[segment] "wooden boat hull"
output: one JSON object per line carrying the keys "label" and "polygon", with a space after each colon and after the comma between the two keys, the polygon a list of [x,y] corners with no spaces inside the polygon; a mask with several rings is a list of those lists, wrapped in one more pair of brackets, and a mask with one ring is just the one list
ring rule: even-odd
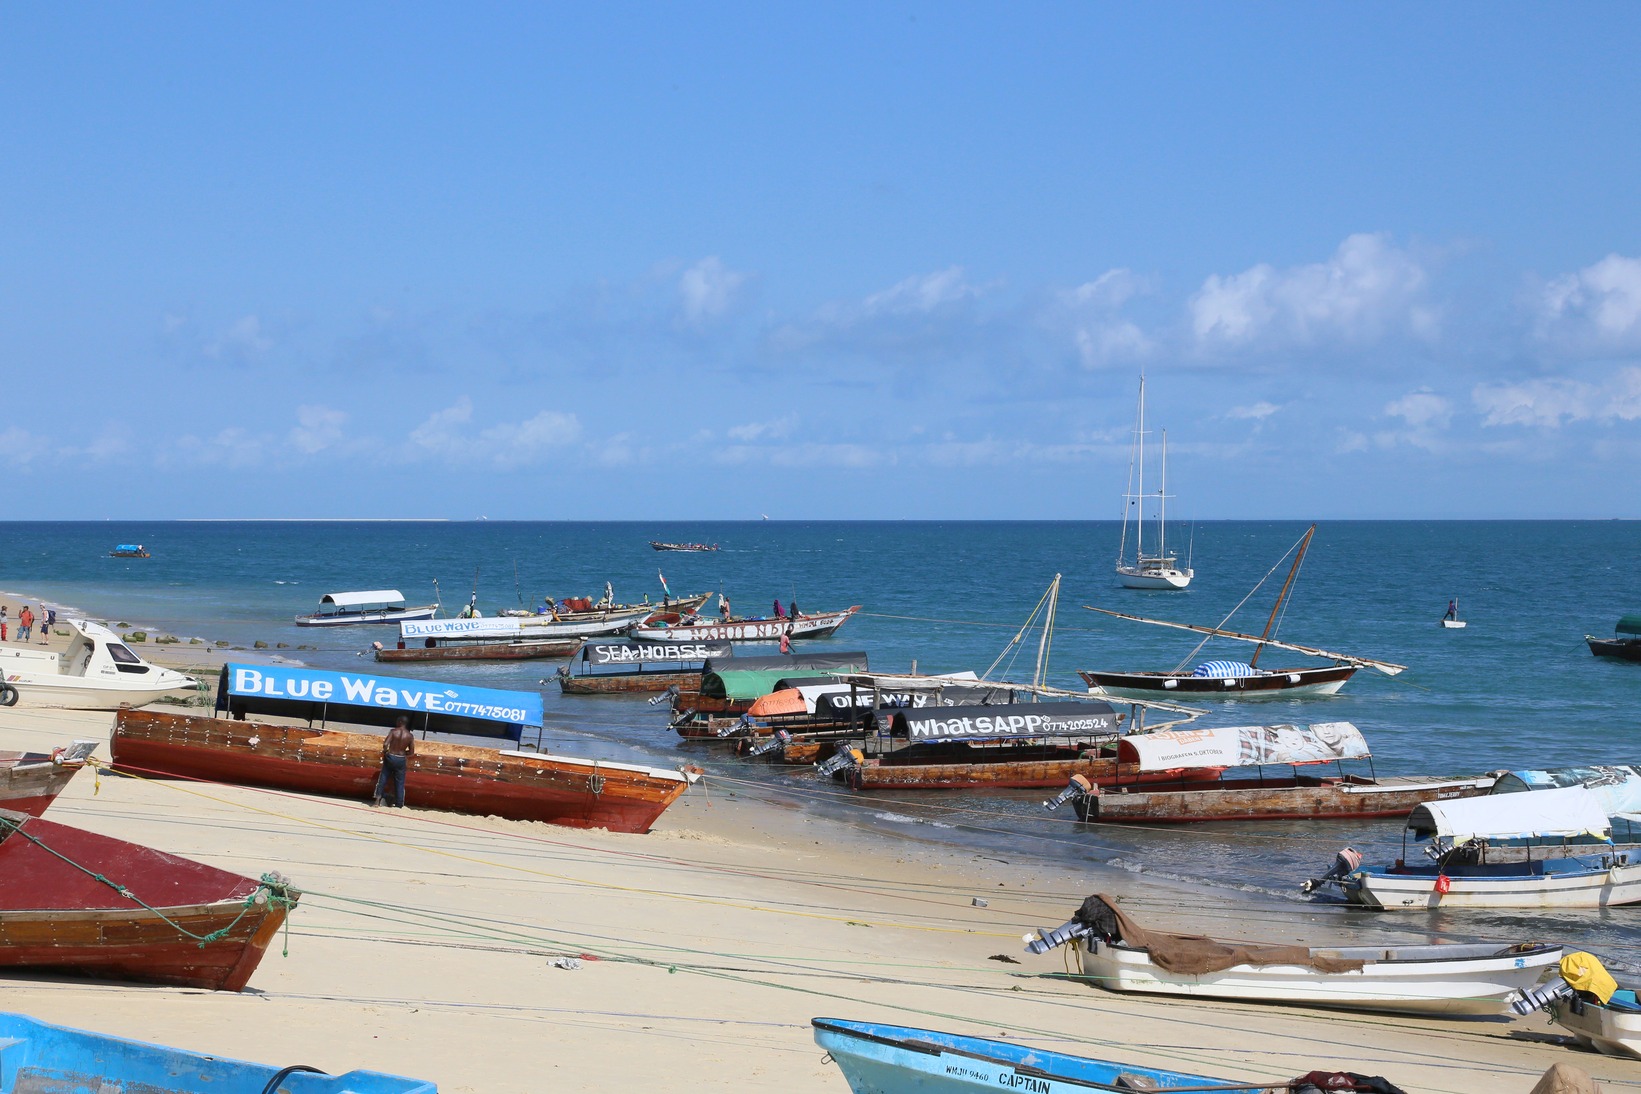
{"label": "wooden boat hull", "polygon": [[[0,1037],[5,1043],[6,1066],[0,1094],[90,1091],[133,1094],[217,1094],[273,1090],[283,1068],[116,1037],[44,1022],[19,1014],[0,1014]],[[304,1072],[276,1085],[279,1092],[300,1091],[304,1094],[438,1094],[432,1082],[371,1071],[357,1070],[336,1076]]]}
{"label": "wooden boat hull", "polygon": [[1225,969],[1197,974],[1169,971],[1156,964],[1147,950],[1087,937],[1078,940],[1083,973],[1099,987],[1118,992],[1225,999],[1395,1013],[1458,1015],[1496,1015],[1508,1012],[1508,997],[1532,986],[1561,960],[1561,947],[1549,945],[1514,947],[1457,944],[1384,947],[1339,947],[1317,951],[1329,957],[1363,961],[1362,968],[1330,973],[1302,964],[1238,964]]}
{"label": "wooden boat hull", "polygon": [[[407,806],[623,832],[645,833],[693,780],[681,772],[544,754],[515,752],[430,740],[418,742],[406,776]],[[143,711],[120,711],[110,739],[115,768],[120,770],[371,800],[380,766],[381,736]]]}
{"label": "wooden boat hull", "polygon": [[395,608],[375,610],[349,611],[322,614],[318,613],[294,617],[295,625],[309,627],[372,624],[389,624],[434,618],[438,610],[438,604],[408,608]]}
{"label": "wooden boat hull", "polygon": [[[948,751],[954,762],[916,762],[907,757],[913,750],[907,749],[848,768],[842,777],[855,790],[1001,788],[1032,789],[1060,789],[1079,774],[1098,786],[1116,782],[1140,784],[1154,781],[1178,784],[1195,780],[1212,786],[1220,769],[1202,769],[1191,777],[1179,769],[1142,773],[1135,764],[1119,764],[1115,759],[1061,746],[1031,746],[1009,750],[972,745]],[[955,758],[963,754],[973,757],[965,762]]]}
{"label": "wooden boat hull", "polygon": [[637,626],[629,633],[637,639],[659,641],[778,641],[783,634],[790,639],[816,639],[830,636],[861,609],[859,604],[839,612],[807,614],[794,619],[733,620],[729,622],[685,624],[665,627]]}
{"label": "wooden boat hull", "polygon": [[388,647],[375,651],[375,661],[390,663],[407,662],[474,661],[490,662],[566,658],[581,646],[582,639],[576,638],[535,641],[504,641],[498,642],[468,641],[430,647],[422,646],[408,646],[403,649]]}
{"label": "wooden boat hull", "polygon": [[854,1094],[968,1094],[981,1091],[1020,1091],[1032,1094],[1087,1094],[1098,1090],[1190,1088],[1215,1090],[1227,1094],[1240,1090],[1256,1091],[1272,1084],[1251,1082],[1243,1088],[1228,1080],[1129,1065],[1037,1049],[1012,1041],[998,1041],[915,1028],[823,1018],[812,1019],[815,1041],[841,1069]]}
{"label": "wooden boat hull", "polygon": [[675,686],[681,689],[699,689],[702,672],[663,673],[599,674],[576,675],[560,670],[558,681],[563,694],[634,693],[659,692]]}
{"label": "wooden boat hull", "polygon": [[1218,821],[1404,817],[1417,805],[1430,801],[1475,796],[1486,792],[1494,781],[1487,776],[1472,780],[1380,781],[1361,779],[1296,779],[1240,780],[1177,788],[1126,789],[1084,796],[1075,801],[1079,818],[1089,822],[1112,823],[1190,823]]}
{"label": "wooden boat hull", "polygon": [[1633,639],[1604,639],[1586,635],[1586,641],[1593,655],[1606,658],[1636,662],[1641,662],[1641,640]]}
{"label": "wooden boat hull", "polygon": [[1438,868],[1433,864],[1398,869],[1375,867],[1355,871],[1344,880],[1343,891],[1352,902],[1384,910],[1442,910],[1487,908],[1596,908],[1641,903],[1641,863],[1586,868],[1555,868],[1539,873],[1511,872],[1467,873],[1464,867],[1448,867],[1446,892],[1437,891]]}
{"label": "wooden boat hull", "polygon": [[13,752],[0,752],[0,808],[36,817],[41,816],[84,764],[55,763],[48,755]]}
{"label": "wooden boat hull", "polygon": [[1551,1020],[1564,1028],[1584,1046],[1603,1054],[1641,1059],[1641,1012],[1620,1010],[1585,1000],[1577,1011],[1568,1001],[1556,1003]]}
{"label": "wooden boat hull", "polygon": [[299,893],[273,878],[261,882],[153,849],[15,813],[0,814],[0,968],[71,972],[89,976],[235,991],[243,989]]}
{"label": "wooden boat hull", "polygon": [[1078,671],[1092,694],[1158,699],[1251,698],[1267,697],[1284,698],[1336,694],[1358,669],[1356,665],[1333,665],[1323,667],[1274,670],[1247,677],[1200,677],[1179,673]]}

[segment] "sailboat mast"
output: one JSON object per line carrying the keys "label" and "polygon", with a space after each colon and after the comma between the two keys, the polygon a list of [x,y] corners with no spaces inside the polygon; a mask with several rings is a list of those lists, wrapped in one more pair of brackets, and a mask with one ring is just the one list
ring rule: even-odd
{"label": "sailboat mast", "polygon": [[1316,525],[1312,524],[1301,541],[1293,563],[1275,602],[1269,619],[1261,636],[1261,640],[1249,662],[1250,666],[1256,665],[1259,656],[1265,646],[1263,640],[1268,639],[1284,600],[1288,593],[1295,578],[1310,541],[1316,529]]}
{"label": "sailboat mast", "polygon": [[1054,624],[1058,593],[1062,575],[1057,573],[1052,582],[1046,598],[1047,604],[1039,645],[1033,681],[1034,687],[1039,688],[1045,684],[1046,668]]}
{"label": "sailboat mast", "polygon": [[1158,523],[1157,554],[1158,560],[1166,560],[1167,556],[1165,540],[1166,528],[1166,429],[1161,434],[1162,455],[1161,460],[1161,472],[1159,484],[1159,518]]}
{"label": "sailboat mast", "polygon": [[1136,562],[1136,566],[1142,565],[1144,556],[1143,546],[1144,536],[1144,501],[1145,497],[1144,482],[1144,444],[1145,378],[1142,372],[1140,383],[1140,391],[1137,415],[1136,440],[1137,463]]}

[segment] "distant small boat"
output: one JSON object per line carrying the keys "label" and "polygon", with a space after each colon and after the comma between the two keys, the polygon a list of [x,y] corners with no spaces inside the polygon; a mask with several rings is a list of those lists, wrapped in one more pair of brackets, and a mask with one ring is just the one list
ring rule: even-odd
{"label": "distant small boat", "polygon": [[1071,921],[1028,940],[1027,952],[1040,955],[1069,942],[1078,951],[1082,972],[1095,986],[1118,992],[1224,999],[1380,1012],[1495,1016],[1505,1012],[1512,996],[1535,985],[1543,973],[1561,959],[1562,947],[1538,942],[1317,947],[1263,944],[1160,932],[1135,923],[1106,895],[1087,897]]}
{"label": "distant small boat", "polygon": [[306,1065],[280,1066],[247,1062],[47,1023],[22,1014],[0,1013],[0,1037],[6,1045],[6,1070],[0,1080],[0,1094],[22,1094],[45,1091],[143,1091],[149,1094],[222,1094],[229,1091],[288,1091],[303,1094],[438,1094],[433,1082],[360,1069],[333,1077]]}
{"label": "distant small boat", "polygon": [[299,626],[330,626],[364,624],[382,624],[433,618],[439,610],[439,604],[407,607],[402,593],[397,590],[380,590],[328,593],[321,597],[318,608],[312,613],[295,617],[294,623]]}
{"label": "distant small boat", "polygon": [[[1123,529],[1115,571],[1120,584],[1126,588],[1162,590],[1187,588],[1195,573],[1189,565],[1179,568],[1176,556],[1168,552],[1166,546],[1166,431],[1162,436],[1161,480],[1155,495],[1146,495],[1144,487],[1144,401],[1145,381],[1142,373],[1128,487],[1131,492],[1125,494]],[[1153,553],[1145,552],[1145,510],[1147,497],[1154,497],[1157,504],[1155,543]],[[1127,558],[1128,530],[1131,514],[1135,528],[1133,560]]]}
{"label": "distant small boat", "polygon": [[1615,636],[1609,639],[1586,635],[1585,639],[1593,655],[1603,657],[1637,662],[1641,662],[1641,614],[1628,614],[1619,619],[1615,628]]}
{"label": "distant small boat", "polygon": [[10,811],[0,809],[0,969],[70,972],[87,976],[232,991],[242,991],[300,893],[275,874],[257,880],[151,848]]}
{"label": "distant small boat", "polygon": [[854,1094],[961,1094],[980,1091],[1021,1091],[1039,1094],[1070,1094],[1074,1092],[1184,1089],[1229,1094],[1288,1088],[1288,1080],[1237,1081],[1120,1063],[1035,1048],[1024,1044],[909,1027],[827,1018],[812,1019],[815,1041],[841,1069]]}
{"label": "distant small boat", "polygon": [[150,554],[142,544],[120,544],[109,552],[110,557],[129,558],[150,558]]}
{"label": "distant small boat", "polygon": [[679,543],[659,541],[649,541],[649,545],[656,551],[699,552],[716,551],[720,548],[717,544],[695,543]]}
{"label": "distant small boat", "polygon": [[1450,602],[1446,613],[1441,620],[1441,625],[1447,629],[1463,629],[1467,624],[1460,616],[1458,602],[1455,597]]}

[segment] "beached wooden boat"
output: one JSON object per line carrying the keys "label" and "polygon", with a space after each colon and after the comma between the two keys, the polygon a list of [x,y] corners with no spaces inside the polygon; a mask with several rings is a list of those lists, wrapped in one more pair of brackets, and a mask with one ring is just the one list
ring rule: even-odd
{"label": "beached wooden boat", "polygon": [[305,1065],[282,1066],[254,1063],[108,1035],[45,1022],[20,1014],[0,1012],[0,1042],[4,1042],[5,1066],[0,1072],[0,1094],[75,1094],[94,1091],[100,1094],[300,1094],[438,1094],[433,1082],[360,1069],[333,1077]]}
{"label": "beached wooden boat", "polygon": [[373,644],[375,661],[386,663],[454,661],[477,661],[482,662],[555,659],[568,657],[582,645],[582,638],[512,639],[438,639],[429,637],[417,645],[400,644],[396,647],[387,647],[379,643]]}
{"label": "beached wooden boat", "polygon": [[[1128,735],[1114,745],[1117,762],[1131,765],[1143,776],[1191,765],[1219,767],[1221,776],[1206,782],[1194,775],[1178,786],[1154,778],[1151,785],[1131,789],[1119,778],[1113,787],[1068,786],[1055,805],[1071,799],[1082,821],[1112,823],[1185,823],[1209,821],[1399,817],[1423,802],[1482,795],[1494,784],[1493,776],[1453,778],[1378,777],[1344,772],[1342,761],[1370,759],[1365,740],[1351,723],[1333,722],[1306,726],[1284,725],[1186,729]],[[1308,775],[1298,770],[1322,764],[1340,764],[1335,775]],[[1267,775],[1266,766],[1289,767],[1289,774]]]}
{"label": "beached wooden boat", "polygon": [[407,620],[430,619],[437,615],[440,605],[407,606],[403,594],[396,589],[328,593],[323,595],[316,610],[310,614],[295,616],[294,623],[299,626],[331,626],[399,623]]}
{"label": "beached wooden boat", "polygon": [[1601,799],[1583,786],[1571,786],[1520,793],[1491,794],[1465,800],[1424,803],[1410,811],[1404,835],[1430,844],[1423,863],[1406,854],[1391,864],[1362,866],[1343,853],[1333,870],[1305,886],[1308,891],[1336,885],[1351,902],[1385,910],[1500,908],[1589,908],[1641,903],[1641,859],[1612,845],[1612,824]]}
{"label": "beached wooden boat", "polygon": [[0,752],[0,808],[39,817],[83,767],[99,743],[93,740],[74,740],[72,744],[48,754],[8,751]]}
{"label": "beached wooden boat", "polygon": [[1585,640],[1592,654],[1598,657],[1636,662],[1641,662],[1641,614],[1629,614],[1618,619],[1613,638],[1601,638],[1586,634]]}
{"label": "beached wooden boat", "polygon": [[784,635],[791,640],[824,638],[831,635],[862,608],[859,604],[841,611],[812,613],[786,618],[762,618],[744,617],[715,622],[705,620],[658,626],[646,624],[635,626],[629,633],[635,638],[648,641],[777,641]]}
{"label": "beached wooden boat", "polygon": [[1536,984],[1545,971],[1560,962],[1562,947],[1537,942],[1371,946],[1332,946],[1270,945],[1156,931],[1137,924],[1108,896],[1101,894],[1088,897],[1069,922],[1027,938],[1029,953],[1042,954],[1068,942],[1077,949],[1083,976],[1098,987],[1119,992],[1224,999],[1381,1012],[1495,1016],[1507,1012],[1511,998]]}
{"label": "beached wooden boat", "polygon": [[236,991],[243,989],[299,893],[286,881],[271,873],[259,881],[171,854],[7,810],[0,810],[0,968],[76,973],[80,975]]}
{"label": "beached wooden boat", "polygon": [[727,642],[641,642],[629,640],[595,640],[585,642],[573,651],[569,661],[558,669],[558,682],[564,694],[586,694],[665,691],[669,687],[692,690],[699,689],[702,671],[708,660],[733,658],[733,646]]}
{"label": "beached wooden boat", "polygon": [[198,691],[202,685],[189,675],[147,663],[112,631],[98,623],[74,619],[61,621],[73,635],[62,653],[0,645],[0,675],[16,695],[16,702],[26,707],[92,710],[112,710],[124,706],[140,706],[182,691]]}
{"label": "beached wooden boat", "polygon": [[[407,806],[625,832],[645,832],[699,775],[698,769],[683,771],[530,752],[500,750],[435,740],[419,740],[405,780]],[[123,710],[116,717],[111,739],[114,767],[135,773],[190,778],[371,800],[380,765],[381,737],[373,734],[311,729],[260,722]]]}
{"label": "beached wooden boat", "polygon": [[[1372,667],[1391,676],[1401,672],[1406,666],[1277,640],[1273,636],[1280,614],[1316,528],[1313,524],[1295,547],[1293,562],[1262,634],[1256,636],[1223,629],[1141,617],[1090,606],[1089,610],[1129,620],[1256,644],[1255,651],[1247,662],[1218,659],[1204,662],[1191,670],[1125,672],[1104,670],[1079,671],[1091,693],[1129,698],[1164,698],[1172,700],[1215,698],[1264,698],[1327,695],[1336,693],[1360,667]],[[1333,660],[1332,665],[1277,669],[1259,668],[1258,659],[1266,646]]]}
{"label": "beached wooden boat", "polygon": [[673,686],[650,702],[669,701],[669,725],[684,737],[720,737],[720,729],[733,728],[759,699],[783,688],[811,682],[833,681],[838,673],[864,670],[867,666],[867,653],[860,651],[840,651],[823,653],[752,658],[746,657],[711,659],[704,663],[700,687],[693,691]]}
{"label": "beached wooden boat", "polygon": [[854,1094],[962,1094],[983,1091],[1017,1091],[1032,1094],[1087,1094],[1091,1091],[1186,1090],[1234,1094],[1239,1091],[1261,1092],[1290,1085],[1284,1080],[1236,1081],[1121,1063],[1034,1048],[1024,1044],[909,1027],[826,1018],[812,1019],[815,1041],[840,1068]]}

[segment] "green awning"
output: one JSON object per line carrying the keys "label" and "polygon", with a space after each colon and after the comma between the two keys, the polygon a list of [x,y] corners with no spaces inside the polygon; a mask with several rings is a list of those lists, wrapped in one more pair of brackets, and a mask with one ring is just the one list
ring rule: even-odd
{"label": "green awning", "polygon": [[791,667],[778,669],[760,670],[727,670],[705,674],[702,681],[701,692],[704,696],[732,700],[750,700],[771,694],[779,681],[791,678],[796,674]]}
{"label": "green awning", "polygon": [[1616,626],[1616,633],[1622,635],[1641,636],[1641,614],[1629,614],[1620,618]]}

